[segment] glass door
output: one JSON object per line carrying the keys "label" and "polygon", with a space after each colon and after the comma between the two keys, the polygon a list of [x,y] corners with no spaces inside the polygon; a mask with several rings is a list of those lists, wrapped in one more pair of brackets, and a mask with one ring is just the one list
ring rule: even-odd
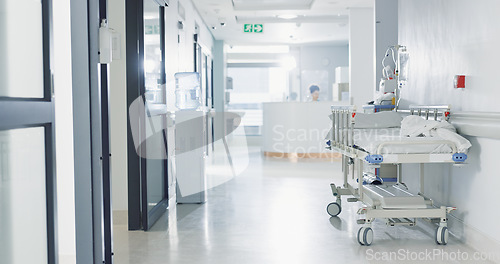
{"label": "glass door", "polygon": [[[208,157],[214,150],[213,141],[213,118],[211,114],[210,114],[213,108],[213,104],[212,100],[213,96],[212,85],[212,65],[210,57],[207,54],[207,49],[200,45],[199,34],[194,34],[194,70],[199,73],[200,77],[201,99],[203,106],[205,110],[205,125],[206,123],[205,132],[205,152]],[[212,145],[212,148],[209,146]]]}
{"label": "glass door", "polygon": [[144,28],[143,38],[144,38],[143,56],[144,66],[144,82],[145,100],[147,116],[144,130],[149,131],[146,133],[155,135],[146,139],[144,163],[146,169],[142,171],[143,175],[141,176],[143,229],[148,231],[152,226],[166,210],[168,202],[168,188],[167,137],[165,129],[167,121],[166,92],[165,55],[165,49],[164,6],[158,4],[158,1],[150,0],[144,0],[144,14],[143,18]]}
{"label": "glass door", "polygon": [[56,239],[55,210],[56,206],[55,189],[54,106],[53,100],[50,61],[50,0],[32,1],[5,0],[0,2],[0,16],[2,20],[0,26],[0,73],[0,262],[12,264],[37,263],[56,263]]}

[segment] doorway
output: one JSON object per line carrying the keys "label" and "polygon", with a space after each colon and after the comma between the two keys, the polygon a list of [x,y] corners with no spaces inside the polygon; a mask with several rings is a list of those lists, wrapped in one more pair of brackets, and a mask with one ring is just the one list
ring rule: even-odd
{"label": "doorway", "polygon": [[[129,203],[128,218],[129,230],[149,230],[165,212],[168,206],[170,182],[168,178],[169,164],[167,160],[168,153],[167,134],[166,89],[165,56],[165,14],[166,2],[153,0],[126,2],[127,30],[127,102],[129,107],[135,102],[140,101],[139,105],[143,112],[134,112],[134,110],[128,109],[129,124],[134,126],[134,119],[138,120],[137,127],[129,128],[128,167],[128,185]],[[140,145],[137,149],[134,142],[132,130],[138,130]]]}
{"label": "doorway", "polygon": [[[48,0],[43,1],[4,1],[0,5],[0,16],[3,21],[0,24],[0,53],[6,53],[0,55],[0,125],[0,223],[0,254],[2,262],[14,264],[29,263],[57,263],[56,193],[54,111],[53,84],[50,47],[52,43],[50,7],[52,3]],[[10,26],[18,23],[24,30]],[[30,254],[25,254],[28,247]]]}

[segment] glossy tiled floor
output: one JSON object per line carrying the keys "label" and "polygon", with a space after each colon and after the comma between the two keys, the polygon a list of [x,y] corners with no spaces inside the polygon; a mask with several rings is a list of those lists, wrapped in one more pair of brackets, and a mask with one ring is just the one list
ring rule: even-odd
{"label": "glossy tiled floor", "polygon": [[[330,181],[341,182],[340,163],[326,160],[304,160],[296,162],[285,160],[263,158],[259,148],[251,148],[248,168],[241,174],[221,185],[209,190],[207,203],[200,205],[180,205],[169,210],[170,217],[161,219],[150,232],[128,232],[125,225],[116,225],[114,232],[115,263],[122,264],[200,263],[215,264],[320,263],[397,263],[419,259],[425,262],[444,263],[477,263],[477,261],[459,261],[460,257],[466,256],[463,252],[472,257],[475,250],[452,238],[447,246],[437,246],[434,241],[434,228],[429,224],[420,222],[417,227],[386,227],[384,222],[379,221],[374,224],[375,239],[371,247],[360,246],[356,241],[355,235],[358,229],[356,212],[359,205],[343,201],[343,210],[339,217],[330,218],[326,213],[326,205],[333,200],[329,186]],[[209,170],[213,177],[219,171],[223,174],[224,166]]]}

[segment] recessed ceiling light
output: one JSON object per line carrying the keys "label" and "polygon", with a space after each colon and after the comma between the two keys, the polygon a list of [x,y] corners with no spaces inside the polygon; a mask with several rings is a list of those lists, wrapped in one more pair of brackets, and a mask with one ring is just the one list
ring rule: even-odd
{"label": "recessed ceiling light", "polygon": [[288,45],[272,45],[252,46],[238,45],[234,45],[231,49],[226,52],[231,53],[289,53],[290,50]]}
{"label": "recessed ceiling light", "polygon": [[298,15],[292,14],[285,14],[281,15],[277,15],[278,18],[285,19],[294,19],[298,17]]}

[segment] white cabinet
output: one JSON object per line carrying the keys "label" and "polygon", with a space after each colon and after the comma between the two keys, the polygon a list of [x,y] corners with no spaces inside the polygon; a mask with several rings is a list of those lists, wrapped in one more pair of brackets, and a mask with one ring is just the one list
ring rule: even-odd
{"label": "white cabinet", "polygon": [[332,87],[332,100],[335,101],[341,101],[348,102],[349,100],[349,83],[334,83]]}
{"label": "white cabinet", "polygon": [[335,82],[338,83],[349,83],[349,67],[336,67],[335,70]]}
{"label": "white cabinet", "polygon": [[206,143],[206,115],[204,111],[190,110],[176,111],[175,117],[176,123],[175,142],[176,146],[175,153],[177,192],[177,203],[204,203],[206,200],[206,177],[205,173]]}

